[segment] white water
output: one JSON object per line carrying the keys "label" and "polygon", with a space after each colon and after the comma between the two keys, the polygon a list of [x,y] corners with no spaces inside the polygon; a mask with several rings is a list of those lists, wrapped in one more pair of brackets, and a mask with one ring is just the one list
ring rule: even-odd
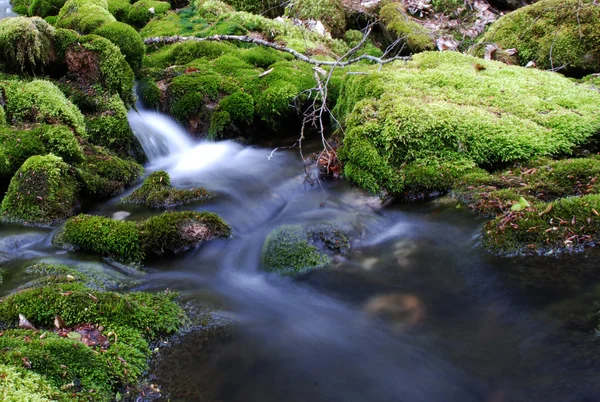
{"label": "white water", "polygon": [[16,14],[12,12],[12,9],[9,0],[0,0],[0,20],[4,18],[17,16],[16,15]]}

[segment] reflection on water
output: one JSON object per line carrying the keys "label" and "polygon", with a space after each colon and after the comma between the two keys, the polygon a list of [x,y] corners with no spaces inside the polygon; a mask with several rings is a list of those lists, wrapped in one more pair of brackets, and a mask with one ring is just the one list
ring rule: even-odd
{"label": "reflection on water", "polygon": [[[213,201],[188,208],[218,212],[233,228],[232,239],[211,241],[176,258],[149,263],[140,289],[169,288],[177,290],[190,300],[209,301],[232,326],[187,334],[173,348],[162,351],[153,371],[154,379],[174,400],[239,402],[312,401],[591,401],[600,400],[600,353],[590,333],[565,327],[564,314],[589,310],[594,298],[594,254],[556,259],[505,260],[486,257],[477,247],[477,235],[481,222],[454,206],[435,203],[374,210],[372,198],[339,181],[311,186],[304,179],[301,160],[295,152],[279,151],[269,160],[270,150],[243,146],[232,142],[209,143],[192,140],[172,122],[157,113],[130,114],[130,121],[151,159],[147,170],[167,169],[176,187],[203,186],[219,194]],[[283,224],[332,224],[350,234],[352,249],[349,254],[334,258],[329,266],[294,279],[265,274],[261,268],[261,248],[269,232]],[[0,249],[9,261],[6,270],[17,270],[27,261],[57,253],[48,243],[48,231],[14,233],[0,229],[8,240]],[[574,276],[570,282],[553,293],[532,292],[531,283],[541,284],[540,266],[557,275],[572,264],[587,274]],[[95,207],[93,213],[135,220],[154,212],[131,207],[126,215],[116,199]],[[83,259],[88,257],[70,253],[59,258]]]}

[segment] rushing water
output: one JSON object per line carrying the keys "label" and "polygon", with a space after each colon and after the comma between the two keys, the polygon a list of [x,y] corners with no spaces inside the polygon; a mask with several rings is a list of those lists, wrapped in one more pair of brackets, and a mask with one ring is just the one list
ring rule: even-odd
{"label": "rushing water", "polygon": [[16,14],[12,12],[12,10],[11,5],[9,0],[0,0],[0,20],[7,17],[11,17],[16,15]]}
{"label": "rushing water", "polygon": [[[245,147],[230,141],[213,143],[191,139],[175,122],[159,114],[145,111],[129,113],[130,122],[150,160],[146,170],[166,169],[176,187],[202,186],[219,194],[213,201],[183,209],[209,210],[220,214],[233,228],[232,239],[211,241],[178,257],[149,263],[142,277],[94,257],[54,250],[49,243],[53,231],[6,225],[0,227],[0,260],[4,265],[4,292],[19,282],[19,270],[25,263],[45,258],[96,265],[121,277],[135,277],[137,289],[176,289],[192,301],[211,304],[216,316],[235,325],[236,331],[209,342],[199,331],[185,335],[174,347],[164,350],[153,370],[153,380],[176,400],[237,402],[378,401],[600,401],[600,353],[592,333],[578,330],[580,312],[593,311],[593,294],[600,294],[594,269],[599,259],[596,252],[550,259],[507,260],[492,258],[481,252],[477,238],[482,222],[455,206],[441,202],[377,209],[375,200],[340,181],[312,184],[306,181],[297,151]],[[333,224],[351,234],[352,250],[325,268],[294,279],[265,273],[261,266],[261,250],[268,233],[283,224]],[[93,208],[90,213],[111,216],[123,210],[118,197]],[[136,220],[155,212],[133,207],[127,219]]]}

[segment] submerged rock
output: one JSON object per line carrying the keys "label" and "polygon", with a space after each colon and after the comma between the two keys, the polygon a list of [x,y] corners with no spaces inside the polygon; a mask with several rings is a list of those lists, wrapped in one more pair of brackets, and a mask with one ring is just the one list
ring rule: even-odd
{"label": "submerged rock", "polygon": [[141,187],[137,189],[132,193],[121,200],[122,203],[143,204],[153,208],[170,207],[200,201],[204,201],[212,197],[212,194],[203,188],[195,188],[182,190],[171,187],[169,174],[164,171],[156,171],[149,175],[144,181]]}
{"label": "submerged rock", "polygon": [[225,238],[230,235],[231,229],[217,214],[207,212],[182,211],[184,212],[167,212],[139,222],[125,221],[119,221],[99,216],[79,215],[67,221],[63,232],[59,233],[53,240],[55,244],[70,247],[127,263],[140,263],[147,258],[178,253],[208,240],[216,238]]}

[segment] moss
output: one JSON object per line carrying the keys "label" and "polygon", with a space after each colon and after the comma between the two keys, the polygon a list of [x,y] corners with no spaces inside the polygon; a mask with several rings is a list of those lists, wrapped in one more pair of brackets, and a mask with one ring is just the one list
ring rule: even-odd
{"label": "moss", "polygon": [[72,29],[80,33],[90,33],[101,26],[107,23],[116,21],[112,14],[108,10],[108,6],[106,0],[68,0],[61,9],[58,16],[56,24],[60,28]]}
{"label": "moss", "polygon": [[41,135],[47,152],[52,153],[63,158],[66,162],[73,163],[80,163],[84,160],[83,152],[73,132],[69,127],[61,125],[54,125],[50,126],[44,125],[41,129]]}
{"label": "moss", "polygon": [[39,16],[43,18],[58,15],[59,11],[65,5],[65,0],[31,0],[28,9],[28,16]]}
{"label": "moss", "polygon": [[54,49],[54,39],[53,41],[54,28],[41,18],[36,17],[32,18],[20,17],[6,19],[0,21],[0,63],[4,65],[4,71],[21,73],[19,72],[38,73],[44,71],[44,67],[55,61],[56,55]]}
{"label": "moss", "polygon": [[145,46],[141,37],[131,26],[121,22],[110,22],[103,25],[99,28],[93,31],[94,34],[105,38],[117,45],[134,72],[139,72],[145,52]]}
{"label": "moss", "polygon": [[140,100],[146,108],[153,109],[158,109],[161,101],[161,95],[162,93],[155,81],[149,77],[145,77],[144,79],[140,80],[137,87]]}
{"label": "moss", "polygon": [[54,35],[55,48],[57,55],[57,59],[61,60],[65,60],[65,53],[68,47],[77,41],[79,37],[79,34],[73,30],[67,29],[57,28]]}
{"label": "moss", "polygon": [[226,111],[234,122],[250,124],[252,122],[254,115],[254,100],[252,96],[246,93],[240,92],[236,92],[224,98],[220,101],[219,106],[220,110]]}
{"label": "moss", "polygon": [[[139,0],[132,5],[127,16],[126,22],[131,25],[140,29],[144,27],[150,20],[156,16],[159,16],[166,13],[171,8],[170,3],[164,1],[148,0]],[[151,13],[150,8],[155,11]]]}
{"label": "moss", "polygon": [[61,394],[59,390],[48,382],[46,379],[38,374],[12,366],[0,364],[0,396],[4,402],[20,402],[24,401],[35,402],[49,402],[55,400],[66,400],[65,396]]}
{"label": "moss", "polygon": [[44,261],[29,266],[24,270],[28,276],[32,276],[36,278],[25,285],[26,288],[39,287],[57,283],[80,283],[95,291],[103,291],[120,288],[122,284],[112,276],[106,273],[102,268],[98,269],[96,265],[91,266],[82,264],[77,266],[72,266]]}
{"label": "moss", "polygon": [[597,28],[600,18],[600,11],[592,0],[542,0],[507,14],[494,23],[482,38],[482,43],[494,42],[505,48],[516,48],[522,65],[534,60],[539,68],[546,69],[557,67],[564,67],[562,71],[571,74],[593,73],[600,70],[600,34]]}
{"label": "moss", "polygon": [[[346,76],[334,113],[346,128],[340,153],[346,177],[360,186],[374,192],[384,189],[395,195],[401,195],[405,189],[403,168],[412,163],[433,165],[451,162],[463,167],[491,166],[539,157],[569,153],[576,145],[584,143],[597,133],[600,126],[594,117],[600,105],[600,94],[581,87],[558,75],[485,61],[453,52],[415,54],[413,62],[386,67],[380,72],[371,71],[369,75]],[[486,68],[478,72],[473,66],[476,60]],[[431,175],[425,175],[421,181],[431,183]],[[410,185],[419,185],[420,180],[417,176]]]}
{"label": "moss", "polygon": [[194,246],[203,241],[212,239],[216,237],[222,238],[230,236],[231,228],[215,214],[206,212],[183,211],[185,212],[166,212],[162,214],[137,223],[126,221],[118,221],[98,216],[80,215],[67,221],[64,231],[58,240],[83,251],[87,251],[128,263],[140,263],[146,257],[173,254]]}
{"label": "moss", "polygon": [[6,115],[5,113],[4,108],[1,104],[0,106],[0,126],[2,126],[6,124]]}
{"label": "moss", "polygon": [[109,12],[118,20],[116,21],[126,22],[129,12],[131,8],[131,4],[129,0],[107,0],[107,4]]}
{"label": "moss", "polygon": [[[347,30],[344,36],[344,40],[350,48],[354,48],[358,46],[363,40],[363,32],[356,30]],[[367,38],[367,39],[359,50],[360,53],[370,55],[376,57],[380,57],[383,55],[383,51],[375,45],[371,38]]]}
{"label": "moss", "polygon": [[343,36],[346,24],[346,18],[342,0],[294,0],[290,5],[286,7],[286,15],[303,20],[309,20],[309,19],[321,21],[333,36]]}
{"label": "moss", "polygon": [[77,183],[69,166],[63,162],[61,158],[51,155],[45,156],[33,156],[27,159],[12,179],[0,210],[4,220],[47,225],[63,220],[72,215],[77,203]]}
{"label": "moss", "polygon": [[198,201],[203,201],[212,197],[208,191],[202,188],[198,188],[181,190],[170,187],[170,179],[168,173],[161,171],[156,171],[149,175],[144,181],[141,187],[137,189],[131,194],[120,201],[123,203],[144,204],[152,208],[170,207]]}
{"label": "moss", "polygon": [[265,271],[276,272],[289,275],[301,273],[309,270],[323,267],[329,263],[329,257],[323,253],[314,245],[310,241],[309,237],[302,227],[298,226],[283,226],[270,233],[265,242],[262,253]]}
{"label": "moss", "polygon": [[[283,14],[284,8],[281,2],[276,0],[228,0],[224,2],[238,11],[243,11],[260,15],[265,15],[269,17],[275,17]],[[207,1],[199,1],[206,6]]]}
{"label": "moss", "polygon": [[45,153],[45,148],[40,136],[39,130],[18,130],[5,127],[0,127],[0,176],[6,179],[12,177],[19,167],[31,156],[37,155]]}
{"label": "moss", "polygon": [[391,36],[391,40],[402,39],[410,52],[414,53],[436,49],[430,32],[411,17],[409,15],[401,3],[392,2],[383,6],[380,11],[380,18],[387,32]]}
{"label": "moss", "polygon": [[82,136],[86,135],[83,115],[64,95],[57,86],[49,81],[41,80],[34,80],[29,82],[11,81],[0,81],[0,86],[4,91],[6,98],[5,110],[9,121],[17,123],[34,123],[63,124],[72,127],[76,133]]}

